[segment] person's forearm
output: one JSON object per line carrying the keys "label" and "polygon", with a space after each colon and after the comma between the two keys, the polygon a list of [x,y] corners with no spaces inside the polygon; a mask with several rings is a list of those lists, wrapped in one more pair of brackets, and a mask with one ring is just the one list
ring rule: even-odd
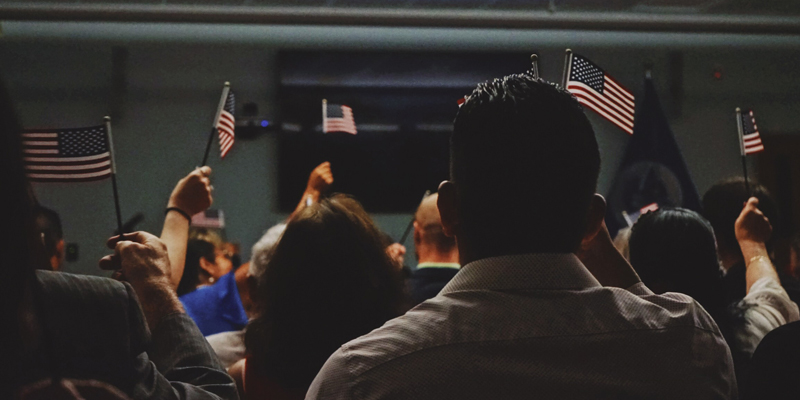
{"label": "person's forearm", "polygon": [[170,274],[170,280],[173,286],[173,290],[177,288],[183,274],[188,240],[189,222],[184,216],[179,213],[174,211],[169,211],[166,216],[160,239],[166,244],[171,265]]}
{"label": "person's forearm", "polygon": [[769,257],[769,254],[764,243],[751,241],[739,241],[746,266],[746,290],[748,294],[753,284],[764,277],[771,277],[779,281],[777,273]]}
{"label": "person's forearm", "polygon": [[144,282],[130,282],[133,287],[140,302],[144,316],[151,330],[155,330],[163,318],[171,314],[185,312],[183,307],[169,281],[163,278]]}

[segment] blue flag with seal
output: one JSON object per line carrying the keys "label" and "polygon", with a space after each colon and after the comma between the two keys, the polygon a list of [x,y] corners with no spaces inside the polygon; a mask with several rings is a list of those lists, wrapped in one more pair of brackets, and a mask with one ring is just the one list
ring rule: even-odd
{"label": "blue flag with seal", "polygon": [[608,203],[606,222],[612,237],[621,229],[636,223],[629,216],[641,214],[643,209],[654,206],[661,207],[681,207],[700,212],[702,204],[698,193],[660,103],[652,78],[646,77],[644,84],[644,94],[642,103],[638,106],[632,135],[627,147],[619,170],[607,198]]}

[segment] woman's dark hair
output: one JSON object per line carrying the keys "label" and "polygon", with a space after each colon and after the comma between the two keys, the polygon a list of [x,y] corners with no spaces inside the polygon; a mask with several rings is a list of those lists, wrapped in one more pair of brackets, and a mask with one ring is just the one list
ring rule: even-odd
{"label": "woman's dark hair", "polygon": [[713,316],[718,314],[725,305],[721,290],[721,277],[714,233],[710,223],[696,212],[681,208],[664,208],[642,215],[633,227],[629,242],[631,264],[647,286],[658,293],[667,291],[684,293],[694,298]]}
{"label": "woman's dark hair", "polygon": [[249,359],[248,368],[254,368],[287,388],[307,388],[329,356],[344,343],[369,332],[402,313],[403,295],[399,272],[386,253],[381,233],[359,203],[350,197],[336,195],[305,208],[292,218],[278,244],[264,274],[259,278],[257,304],[258,317],[247,326],[245,342]]}
{"label": "woman's dark hair", "polygon": [[[12,363],[20,359],[23,339],[22,315],[30,316],[36,300],[34,295],[34,304],[25,301],[25,293],[35,293],[37,288],[34,269],[49,269],[44,253],[43,245],[34,223],[35,198],[25,175],[22,155],[21,130],[10,98],[2,81],[0,81],[0,204],[3,204],[3,222],[0,226],[0,252],[2,259],[0,266],[3,271],[3,277],[0,282],[0,339],[3,349],[0,353],[2,359]],[[10,398],[23,381],[20,368],[7,368],[0,380],[0,398]]]}
{"label": "woman's dark hair", "polygon": [[184,270],[177,291],[178,296],[194,291],[199,284],[199,274],[201,269],[200,264],[200,259],[203,258],[212,263],[215,263],[215,246],[211,243],[207,241],[198,239],[190,239],[187,244],[186,256]]}

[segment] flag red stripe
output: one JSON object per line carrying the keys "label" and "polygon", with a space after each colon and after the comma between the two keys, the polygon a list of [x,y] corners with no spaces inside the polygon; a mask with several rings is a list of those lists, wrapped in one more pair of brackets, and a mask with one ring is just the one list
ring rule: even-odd
{"label": "flag red stripe", "polygon": [[759,145],[759,146],[752,148],[745,148],[745,153],[746,155],[760,152],[764,150],[764,146],[763,145]]}
{"label": "flag red stripe", "polygon": [[[633,116],[623,116],[611,109],[606,105],[604,103],[602,97],[598,97],[593,91],[587,93],[579,88],[576,90],[569,90],[583,103],[588,102],[592,104],[594,110],[597,111],[607,118],[615,121],[627,127],[632,128],[633,126]],[[598,111],[598,109],[602,109],[603,111]]]}
{"label": "flag red stripe", "polygon": [[604,86],[604,96],[620,107],[628,112],[632,114],[634,113],[634,106],[629,105],[627,102],[623,102],[619,94],[615,93],[609,86]]}
{"label": "flag red stripe", "polygon": [[103,177],[110,176],[111,172],[110,168],[106,168],[98,171],[79,173],[55,173],[57,172],[45,173],[38,172],[32,173],[28,173],[28,177],[33,180],[40,179],[58,179],[63,180],[86,179],[102,179]]}
{"label": "flag red stripe", "polygon": [[633,135],[632,124],[628,125],[618,120],[614,117],[607,113],[601,108],[593,103],[590,99],[586,98],[581,94],[575,94],[580,103],[588,107],[597,112],[610,121],[628,133]]}
{"label": "flag red stripe", "polygon": [[569,82],[568,86],[568,90],[573,91],[580,91],[587,95],[597,98],[604,105],[605,105],[609,112],[613,113],[623,120],[629,119],[632,121],[634,117],[633,110],[629,111],[621,108],[612,102],[605,96],[597,92],[589,86],[579,82]]}
{"label": "flag red stripe", "polygon": [[80,157],[68,157],[56,155],[42,155],[35,157],[25,157],[24,159],[26,163],[38,162],[49,163],[70,163],[90,161],[106,158],[110,156],[109,152],[99,154],[90,156]]}
{"label": "flag red stripe", "polygon": [[635,99],[632,93],[621,85],[608,75],[604,74],[605,81],[606,83],[610,83],[617,91],[621,92],[624,96],[628,98],[632,106]]}
{"label": "flag red stripe", "polygon": [[60,164],[56,165],[38,164],[33,165],[31,164],[26,165],[26,169],[31,171],[56,170],[70,171],[83,170],[89,170],[104,167],[110,167],[110,160],[106,160],[101,162],[90,164],[74,164],[70,165]]}

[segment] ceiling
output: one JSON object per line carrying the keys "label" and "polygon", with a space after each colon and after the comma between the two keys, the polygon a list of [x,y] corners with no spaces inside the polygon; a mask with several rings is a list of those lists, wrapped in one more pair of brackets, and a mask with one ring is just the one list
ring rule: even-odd
{"label": "ceiling", "polygon": [[692,32],[744,34],[800,35],[800,1],[754,0],[62,0],[57,2],[40,0],[0,0],[0,20],[15,21],[167,22],[278,25],[315,25],[511,29],[537,30],[548,29],[597,31]]}
{"label": "ceiling", "polygon": [[658,0],[68,0],[54,1],[30,0],[28,1],[2,1],[3,5],[65,6],[80,7],[104,5],[109,6],[133,5],[140,6],[183,6],[264,7],[279,6],[302,7],[356,7],[379,8],[431,9],[504,10],[518,10],[560,12],[621,12],[683,14],[713,14],[796,16],[800,15],[800,2],[789,0]]}

